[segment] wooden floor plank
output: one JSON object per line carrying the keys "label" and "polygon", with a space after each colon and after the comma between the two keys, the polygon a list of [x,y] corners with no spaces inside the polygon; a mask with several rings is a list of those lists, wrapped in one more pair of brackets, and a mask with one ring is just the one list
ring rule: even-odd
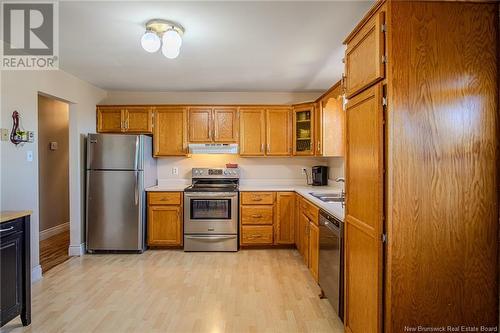
{"label": "wooden floor plank", "polygon": [[258,332],[343,332],[343,326],[327,300],[318,298],[319,289],[296,250],[287,249],[272,250],[243,250],[236,253],[186,253],[179,250],[151,250],[139,255],[124,254],[88,255],[73,258],[49,270],[40,282],[33,283],[32,325],[28,328],[21,327],[19,318],[2,327],[2,332]]}

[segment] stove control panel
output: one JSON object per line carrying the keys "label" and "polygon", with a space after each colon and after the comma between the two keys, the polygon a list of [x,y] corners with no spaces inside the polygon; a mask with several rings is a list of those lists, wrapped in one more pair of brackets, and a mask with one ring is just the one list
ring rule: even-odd
{"label": "stove control panel", "polygon": [[192,178],[240,178],[240,168],[192,168]]}

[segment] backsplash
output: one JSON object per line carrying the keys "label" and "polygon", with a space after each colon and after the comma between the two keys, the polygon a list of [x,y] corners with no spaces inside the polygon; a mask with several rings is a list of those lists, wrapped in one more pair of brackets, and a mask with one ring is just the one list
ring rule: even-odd
{"label": "backsplash", "polygon": [[[305,177],[301,172],[302,167],[307,169],[310,176],[312,166],[319,165],[328,165],[330,168],[329,178],[334,179],[339,176],[343,176],[343,158],[301,157],[282,157],[245,158],[234,155],[216,154],[218,155],[193,155],[190,157],[178,157],[158,158],[157,162],[158,174],[158,179],[162,181],[169,180],[182,180],[191,178],[191,169],[194,167],[224,167],[227,162],[235,163],[239,164],[242,179],[267,179],[279,181],[280,180],[295,180],[296,182],[305,181]],[[174,168],[177,168],[177,176],[175,172]]]}

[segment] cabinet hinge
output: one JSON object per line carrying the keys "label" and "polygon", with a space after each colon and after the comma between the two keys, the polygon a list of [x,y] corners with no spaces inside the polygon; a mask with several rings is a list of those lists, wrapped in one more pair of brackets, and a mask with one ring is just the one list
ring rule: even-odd
{"label": "cabinet hinge", "polygon": [[387,243],[387,234],[383,233],[381,236],[381,239],[383,243]]}
{"label": "cabinet hinge", "polygon": [[387,99],[384,95],[382,98],[382,104],[383,106],[387,106]]}
{"label": "cabinet hinge", "polygon": [[387,64],[388,60],[387,62],[387,58],[386,55],[383,55],[381,61],[382,59],[382,63]]}
{"label": "cabinet hinge", "polygon": [[387,28],[386,24],[382,24],[381,27],[381,32],[385,32],[383,33],[387,32]]}

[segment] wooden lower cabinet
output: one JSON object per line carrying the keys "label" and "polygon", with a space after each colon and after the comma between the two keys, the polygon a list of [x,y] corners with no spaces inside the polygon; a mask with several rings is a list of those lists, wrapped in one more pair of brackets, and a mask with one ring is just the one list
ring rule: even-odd
{"label": "wooden lower cabinet", "polygon": [[303,212],[299,212],[299,221],[298,225],[299,229],[299,240],[298,238],[299,245],[298,249],[300,254],[302,255],[304,262],[308,267],[309,263],[309,221],[307,217]]}
{"label": "wooden lower cabinet", "polygon": [[[179,192],[148,192],[148,217],[147,240],[148,246],[181,246],[183,239],[183,231],[182,194]],[[180,199],[178,202],[176,198]]]}
{"label": "wooden lower cabinet", "polygon": [[295,244],[295,198],[296,196],[294,192],[277,192],[276,209],[276,213],[275,228],[274,232],[275,236],[274,243],[277,244]]}
{"label": "wooden lower cabinet", "polygon": [[311,273],[317,282],[319,277],[319,227],[315,223],[311,222],[309,224],[309,255],[308,253],[309,259],[309,269]]}

